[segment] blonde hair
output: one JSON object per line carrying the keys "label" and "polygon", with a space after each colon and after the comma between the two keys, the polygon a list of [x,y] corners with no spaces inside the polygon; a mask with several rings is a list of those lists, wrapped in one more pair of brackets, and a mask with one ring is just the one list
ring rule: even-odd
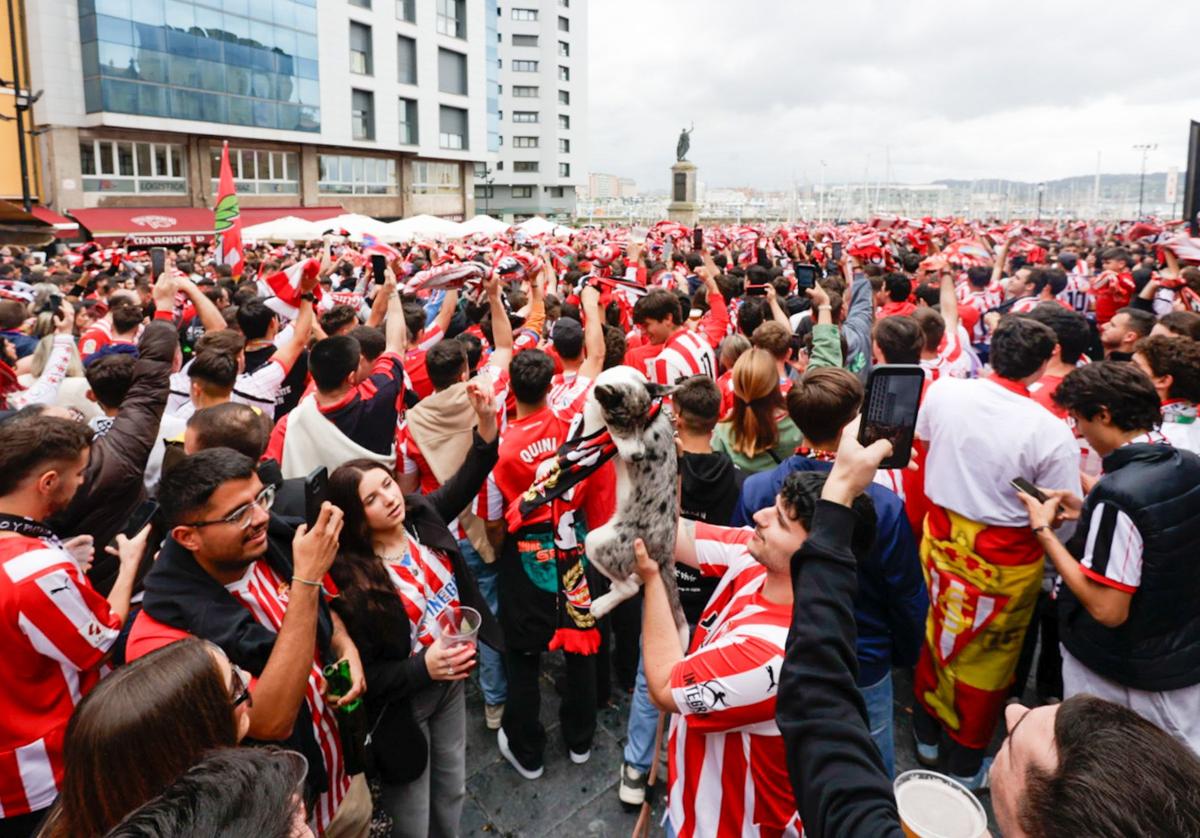
{"label": "blonde hair", "polygon": [[732,370],[732,382],[735,399],[730,420],[730,438],[733,450],[748,457],[754,457],[775,447],[779,443],[778,416],[786,407],[779,385],[779,374],[774,356],[765,349],[751,348],[739,357]]}

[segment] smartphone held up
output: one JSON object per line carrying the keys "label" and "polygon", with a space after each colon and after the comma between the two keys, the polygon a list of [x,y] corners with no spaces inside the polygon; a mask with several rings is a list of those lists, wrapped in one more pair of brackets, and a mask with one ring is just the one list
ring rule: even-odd
{"label": "smartphone held up", "polygon": [[893,451],[880,465],[881,469],[905,468],[909,463],[922,391],[925,379],[923,370],[919,365],[896,364],[875,366],[869,376],[864,397],[858,441],[865,446],[883,438],[892,442]]}

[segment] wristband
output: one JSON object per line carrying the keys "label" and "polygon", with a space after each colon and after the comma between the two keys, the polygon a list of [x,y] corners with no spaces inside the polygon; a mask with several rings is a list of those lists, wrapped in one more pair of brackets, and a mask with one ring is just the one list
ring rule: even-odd
{"label": "wristband", "polygon": [[312,292],[305,292],[300,295],[300,300],[304,301],[315,302],[315,294]]}
{"label": "wristband", "polygon": [[1042,526],[1034,527],[1031,531],[1036,534],[1044,530],[1049,531],[1053,528],[1049,525],[1040,525]]}
{"label": "wristband", "polygon": [[323,586],[322,582],[309,580],[295,576],[293,576],[291,581],[294,583],[297,582],[316,588],[322,588]]}
{"label": "wristband", "polygon": [[833,307],[829,304],[818,305],[818,311],[831,311]]}

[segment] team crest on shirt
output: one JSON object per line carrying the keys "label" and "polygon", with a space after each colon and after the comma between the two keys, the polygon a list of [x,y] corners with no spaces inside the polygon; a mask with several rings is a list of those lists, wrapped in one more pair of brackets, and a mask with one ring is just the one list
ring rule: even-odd
{"label": "team crest on shirt", "polygon": [[685,688],[684,699],[689,708],[695,713],[702,714],[716,709],[720,706],[728,707],[725,690],[719,680],[714,679],[698,684],[691,684]]}

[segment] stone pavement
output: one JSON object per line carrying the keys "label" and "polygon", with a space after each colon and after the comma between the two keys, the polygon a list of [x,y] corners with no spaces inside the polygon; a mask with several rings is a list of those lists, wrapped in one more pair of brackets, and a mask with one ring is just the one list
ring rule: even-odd
{"label": "stone pavement", "polygon": [[[495,734],[484,726],[482,697],[474,678],[467,683],[467,798],[461,826],[462,836],[601,836],[611,838],[631,835],[638,814],[624,811],[616,795],[625,737],[628,697],[614,692],[612,708],[600,711],[598,728],[588,764],[573,765],[558,734],[558,697],[553,680],[562,676],[561,654],[544,655],[541,718],[548,732],[545,773],[538,781],[523,780],[499,754]],[[912,698],[910,672],[897,669],[894,674],[897,773],[918,767],[911,739]],[[661,835],[662,794],[653,814],[653,835]],[[990,800],[986,793],[979,795],[992,820]],[[1003,739],[998,732],[993,749]],[[999,834],[993,821],[990,825],[993,834]],[[665,786],[665,763],[661,775]]]}

